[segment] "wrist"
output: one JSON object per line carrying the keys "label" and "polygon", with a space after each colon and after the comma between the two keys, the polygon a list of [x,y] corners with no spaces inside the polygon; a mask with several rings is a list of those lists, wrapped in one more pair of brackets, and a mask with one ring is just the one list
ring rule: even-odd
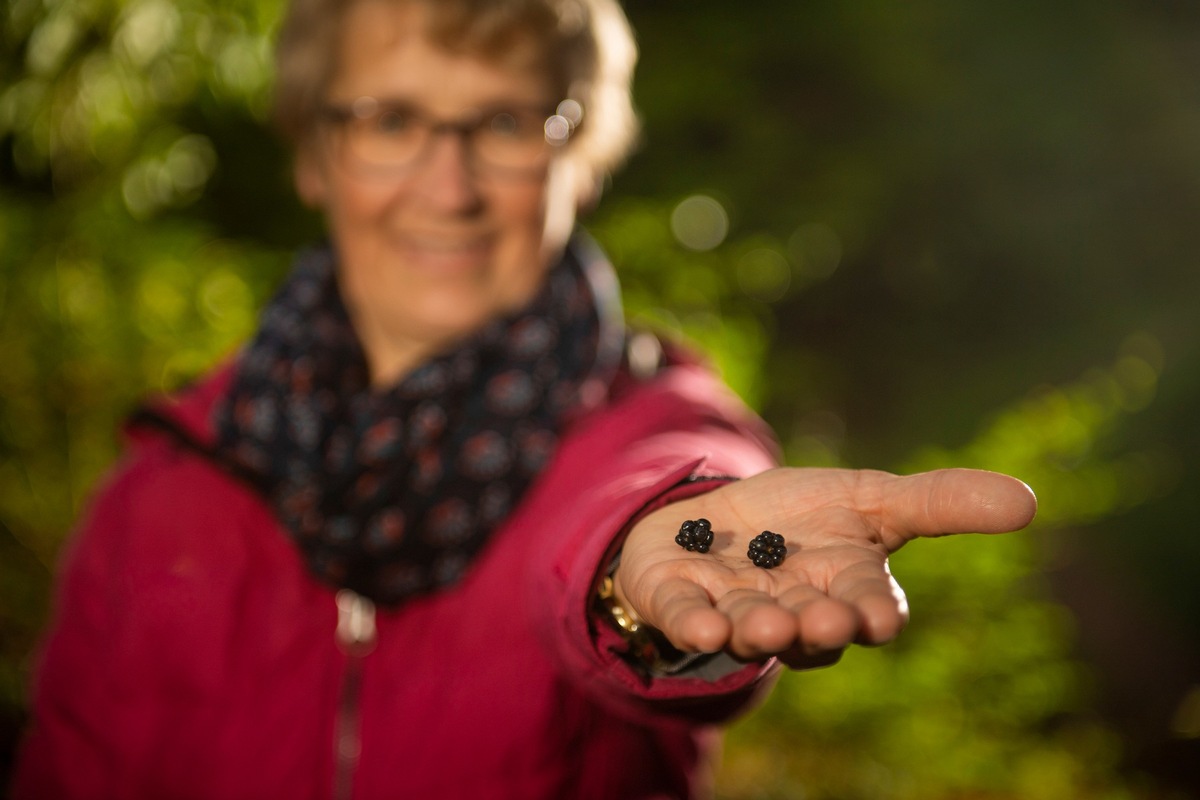
{"label": "wrist", "polygon": [[597,589],[596,598],[601,613],[629,646],[628,655],[644,665],[651,666],[659,660],[659,649],[655,640],[651,635],[651,630],[617,591],[617,583],[612,573],[603,576]]}
{"label": "wrist", "polygon": [[622,657],[641,671],[654,677],[674,676],[686,671],[698,669],[713,658],[715,654],[699,653],[687,653],[676,648],[660,631],[645,623],[619,591],[616,576],[621,561],[619,553],[607,573],[601,578],[595,594],[596,611],[619,635],[626,645]]}

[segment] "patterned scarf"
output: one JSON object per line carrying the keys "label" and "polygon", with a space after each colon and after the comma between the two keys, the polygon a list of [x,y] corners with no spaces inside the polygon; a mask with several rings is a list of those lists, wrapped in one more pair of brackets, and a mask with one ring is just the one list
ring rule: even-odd
{"label": "patterned scarf", "polygon": [[562,427],[575,415],[603,400],[619,365],[625,340],[616,278],[601,253],[587,240],[577,235],[530,305],[508,318],[493,321],[457,347],[432,359],[387,389],[371,388],[364,354],[337,289],[335,255],[327,248],[302,253],[285,285],[264,311],[259,332],[242,356],[229,394],[214,412],[220,453],[254,477],[317,578],[335,586],[349,588],[386,606],[454,583],[553,455]]}

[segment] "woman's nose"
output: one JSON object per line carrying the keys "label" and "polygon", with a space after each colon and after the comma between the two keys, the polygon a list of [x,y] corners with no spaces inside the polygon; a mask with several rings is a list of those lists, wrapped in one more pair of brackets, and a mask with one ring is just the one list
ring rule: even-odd
{"label": "woman's nose", "polygon": [[435,133],[427,156],[417,165],[415,179],[420,190],[432,207],[442,211],[461,213],[477,210],[483,199],[478,187],[478,179],[474,165],[468,136],[461,131],[443,130]]}

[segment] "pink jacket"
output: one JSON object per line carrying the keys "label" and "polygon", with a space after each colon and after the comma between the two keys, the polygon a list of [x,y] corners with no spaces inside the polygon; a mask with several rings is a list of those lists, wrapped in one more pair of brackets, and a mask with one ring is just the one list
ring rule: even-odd
{"label": "pink jacket", "polygon": [[[311,579],[291,542],[254,491],[172,437],[145,427],[131,429],[131,450],[99,494],[64,558],[56,605],[32,695],[32,720],[11,788],[17,798],[521,798],[674,798],[704,794],[704,761],[720,723],[745,708],[769,681],[773,665],[751,665],[713,681],[695,677],[644,678],[618,655],[624,643],[591,608],[598,573],[617,549],[621,533],[640,511],[713,486],[685,480],[695,474],[748,475],[773,466],[775,449],[765,428],[707,370],[689,364],[667,368],[647,383],[630,383],[613,402],[573,425],[550,467],[453,589],[353,619],[352,602],[339,614],[335,591]],[[209,438],[208,411],[229,380],[227,370],[163,406],[166,414],[202,443]],[[337,629],[359,621],[371,644],[356,649],[339,642]]]}

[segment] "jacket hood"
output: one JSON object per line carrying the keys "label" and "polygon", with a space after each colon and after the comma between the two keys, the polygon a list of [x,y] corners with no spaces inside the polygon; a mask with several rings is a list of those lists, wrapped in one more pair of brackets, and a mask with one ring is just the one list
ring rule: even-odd
{"label": "jacket hood", "polygon": [[139,442],[166,429],[206,449],[215,446],[216,432],[211,419],[213,408],[228,389],[236,371],[236,358],[221,365],[196,382],[174,392],[152,396],[127,419],[124,431],[133,442]]}

